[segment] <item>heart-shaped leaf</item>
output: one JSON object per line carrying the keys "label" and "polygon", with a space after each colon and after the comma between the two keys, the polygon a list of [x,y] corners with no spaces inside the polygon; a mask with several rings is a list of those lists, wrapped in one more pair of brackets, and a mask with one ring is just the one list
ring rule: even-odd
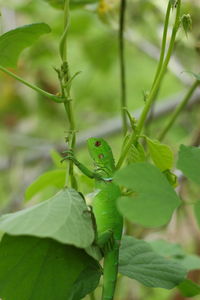
{"label": "heart-shaped leaf", "polygon": [[25,198],[27,201],[29,200],[39,192],[50,186],[54,186],[60,189],[64,187],[65,186],[66,170],[58,169],[59,170],[54,170],[44,173],[40,176],[33,182],[31,184],[26,190],[25,194]]}
{"label": "heart-shaped leaf", "polygon": [[146,138],[147,142],[151,157],[155,165],[162,171],[164,171],[172,168],[173,166],[174,159],[173,157],[173,153],[169,146],[161,143],[159,141]]}
{"label": "heart-shaped leaf", "polygon": [[20,54],[24,49],[30,46],[43,34],[49,33],[51,30],[49,26],[47,24],[43,23],[34,23],[36,24],[32,24],[17,28],[7,32],[4,34],[0,36],[0,64],[4,67],[16,67],[17,61]]}
{"label": "heart-shaped leaf", "polygon": [[120,197],[118,200],[118,207],[120,212],[127,218],[131,221],[140,224],[144,226],[151,227],[161,226],[168,223],[175,209],[180,205],[180,201],[177,195],[172,187],[168,182],[164,175],[154,166],[148,163],[142,162],[138,163],[132,164],[127,167],[117,172],[114,177],[114,181],[118,184],[124,186],[129,189],[133,190],[132,196],[124,197]]}
{"label": "heart-shaped leaf", "polygon": [[181,170],[184,174],[187,177],[198,184],[200,184],[200,148],[198,147],[189,146],[181,145],[180,147],[178,160],[177,164],[177,168]]}
{"label": "heart-shaped leaf", "polygon": [[63,243],[73,245],[81,248],[85,248],[91,245],[94,239],[94,232],[90,213],[83,198],[81,197],[79,193],[72,189],[64,189],[53,197],[39,204],[17,212],[5,215],[0,218],[0,230],[12,235],[31,235],[39,237],[48,237]]}
{"label": "heart-shaped leaf", "polygon": [[[34,237],[22,236],[13,237],[6,234],[0,244],[0,297],[9,300],[25,300],[29,299],[36,300],[42,300],[46,299],[51,300],[75,300],[78,298],[70,298],[71,294],[75,291],[80,289],[80,285],[85,286],[80,295],[83,297],[94,290],[98,284],[101,274],[101,270],[97,262],[85,253],[85,251],[77,248],[59,243],[51,239],[42,239]],[[83,273],[86,276],[83,278]]]}
{"label": "heart-shaped leaf", "polygon": [[120,247],[119,262],[119,272],[124,275],[134,279],[138,281],[148,287],[158,287],[168,289],[172,289],[184,280],[186,275],[186,270],[179,264],[172,260],[163,257],[154,252],[152,248],[145,241],[139,240],[129,236],[124,236]]}

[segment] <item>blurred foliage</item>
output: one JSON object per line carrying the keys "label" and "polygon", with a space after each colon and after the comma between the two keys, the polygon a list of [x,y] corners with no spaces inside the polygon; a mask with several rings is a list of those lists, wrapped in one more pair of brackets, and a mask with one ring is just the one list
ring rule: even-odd
{"label": "blurred foliage", "polygon": [[[55,104],[43,98],[6,75],[0,73],[0,86],[1,90],[0,113],[0,207],[2,211],[12,211],[23,207],[24,191],[29,184],[45,171],[55,170],[54,162],[50,157],[50,151],[55,148],[61,151],[65,146],[65,138],[67,127],[66,117],[63,107]],[[92,0],[74,0],[72,1],[71,23],[69,37],[69,58],[71,74],[81,70],[81,74],[73,82],[73,94],[77,127],[79,131],[90,130],[112,117],[119,116],[120,98],[118,48],[117,31],[119,4],[119,0],[100,0],[98,3]],[[17,68],[14,72],[52,93],[56,93],[60,90],[57,75],[53,68],[59,67],[61,62],[58,53],[58,46],[63,26],[62,9],[56,9],[47,3],[62,4],[62,0],[0,0],[1,16],[0,29],[2,33],[15,27],[37,22],[46,22],[52,29],[52,33],[44,36],[32,47],[23,51]],[[147,42],[159,48],[162,33],[165,10],[166,6],[159,0],[129,0],[126,17],[126,27],[129,37],[139,37],[139,43]],[[131,111],[144,105],[144,94],[150,88],[156,68],[156,61],[152,59],[150,55],[141,51],[136,42],[131,42],[130,38],[126,42],[127,84],[128,107]],[[182,8],[183,14],[190,14],[192,18],[193,28],[186,38],[184,30],[179,33],[176,45],[175,57],[183,71],[199,72],[200,52],[200,0],[184,0]],[[180,143],[191,144],[197,139],[200,131],[200,124],[199,119],[200,107],[196,106],[182,114],[166,138],[167,142],[176,153]],[[160,300],[175,299],[177,291],[151,290],[147,288],[142,289],[128,280],[123,278],[121,282],[121,289],[122,297],[134,288],[134,294],[142,300]],[[181,80],[186,74],[175,75],[168,72],[158,96],[159,101],[187,89]],[[184,242],[185,247],[191,247],[195,251],[200,251],[198,243],[193,240],[194,236],[189,230],[186,222],[182,227],[178,226],[179,242]],[[198,200],[199,194],[196,187],[185,185],[183,198],[186,202]],[[168,116],[153,122],[148,128],[152,137],[157,137],[160,129],[167,120]],[[92,181],[84,177],[78,170],[77,175],[82,179],[80,190],[86,193],[91,193]],[[117,158],[120,151],[121,141],[121,134],[109,138]],[[91,163],[85,149],[78,149],[78,158],[92,167]],[[55,188],[43,191],[35,201],[41,201],[55,192]],[[185,213],[178,215],[181,220],[189,216]],[[161,229],[157,235],[163,235],[165,230]],[[189,210],[188,206],[184,204],[185,211]],[[154,230],[147,234],[154,236]],[[91,194],[86,196],[90,202]],[[140,231],[136,225],[135,232]],[[72,5],[82,3],[87,5]],[[170,237],[168,231],[165,236]]]}

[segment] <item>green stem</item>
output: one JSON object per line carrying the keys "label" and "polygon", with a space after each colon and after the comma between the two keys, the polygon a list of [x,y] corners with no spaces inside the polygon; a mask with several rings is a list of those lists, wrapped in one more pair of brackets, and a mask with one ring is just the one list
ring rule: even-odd
{"label": "green stem", "polygon": [[59,47],[61,59],[66,62],[67,60],[67,38],[68,30],[70,22],[70,15],[69,6],[70,0],[65,0],[64,5],[64,28],[63,35],[62,35]]}
{"label": "green stem", "polygon": [[55,102],[59,103],[63,103],[64,101],[64,99],[55,95],[49,93],[34,85],[28,82],[22,78],[18,76],[12,72],[8,70],[2,66],[0,66],[0,70],[17,80],[23,84],[34,90],[39,93],[39,94],[48,98],[54,101]]}
{"label": "green stem", "polygon": [[93,291],[90,295],[90,300],[96,300],[96,298],[94,293]]}
{"label": "green stem", "polygon": [[159,74],[163,64],[165,53],[166,47],[167,35],[169,23],[169,21],[171,9],[172,8],[171,5],[170,0],[168,3],[166,14],[164,26],[164,30],[163,33],[161,49],[159,61],[156,72],[153,83],[152,87],[153,87]]}
{"label": "green stem", "polygon": [[191,87],[185,96],[182,101],[177,107],[173,113],[171,117],[166,126],[161,133],[158,138],[161,142],[164,139],[167,133],[170,129],[183,109],[185,108],[190,99],[192,95],[196,89],[200,84],[200,82],[197,80],[196,80]]}
{"label": "green stem", "polygon": [[120,68],[121,88],[121,111],[122,119],[123,131],[124,137],[126,134],[128,129],[126,111],[123,109],[127,107],[126,86],[126,76],[125,63],[124,44],[124,34],[125,18],[126,4],[126,0],[121,0],[120,10],[119,27],[119,50]]}
{"label": "green stem", "polygon": [[177,32],[179,28],[181,0],[178,0],[175,20],[173,28],[170,42],[168,50],[166,56],[159,74],[152,88],[148,97],[145,105],[139,120],[138,122],[137,131],[137,136],[136,136],[135,132],[132,132],[132,133],[122,152],[116,167],[118,169],[121,167],[132,144],[137,142],[137,137],[138,136],[140,135],[144,125],[147,117],[152,105],[159,88],[163,78],[166,72],[171,55],[174,48],[175,41]]}
{"label": "green stem", "polygon": [[[64,103],[65,111],[66,111],[69,123],[69,128],[68,141],[69,149],[73,151],[74,153],[76,141],[76,128],[74,114],[72,104],[72,100],[70,96],[70,85],[66,84],[69,82],[70,78],[67,61],[67,36],[69,25],[70,18],[69,11],[69,4],[70,0],[65,0],[64,5],[64,29],[63,34],[61,38],[60,45],[60,53],[63,65],[65,64],[67,67],[67,73],[65,77],[64,75],[64,83],[62,86],[62,95],[66,100]],[[74,165],[72,161],[70,161],[67,168],[67,176],[66,181],[68,181],[68,175],[71,187],[77,189],[77,183],[74,176]]]}
{"label": "green stem", "polygon": [[161,83],[163,78],[165,74],[173,51],[175,42],[177,32],[179,28],[179,22],[180,14],[181,0],[179,0],[177,6],[176,16],[175,21],[173,28],[170,42],[168,50],[166,56],[165,60],[158,76],[156,80],[150,93],[145,106],[142,113],[138,123],[137,131],[139,135],[141,132],[147,117],[149,111],[156,95]]}

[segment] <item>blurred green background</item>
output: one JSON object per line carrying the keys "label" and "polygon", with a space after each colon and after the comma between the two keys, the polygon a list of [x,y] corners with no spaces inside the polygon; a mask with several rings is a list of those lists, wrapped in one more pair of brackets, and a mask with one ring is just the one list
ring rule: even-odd
{"label": "blurred green background", "polygon": [[[120,116],[120,88],[117,26],[118,22],[119,0],[104,0],[104,2],[84,6],[74,5],[71,12],[71,23],[68,41],[68,55],[71,73],[81,71],[80,75],[73,81],[72,91],[78,136],[77,157],[92,167],[85,147],[84,136],[88,137],[98,130],[102,137],[106,136],[113,148],[117,159],[122,141],[121,131],[115,128],[115,121],[111,122],[109,136],[105,129],[105,125],[107,121]],[[65,148],[65,138],[68,126],[65,113],[62,104],[55,104],[37,94],[4,74],[0,72],[0,86],[1,92],[0,113],[0,208],[2,212],[13,211],[24,206],[24,192],[31,182],[44,172],[56,168],[54,163],[56,154],[52,155],[52,148],[60,152]],[[63,11],[53,7],[44,0],[0,0],[1,14],[1,34],[18,26],[42,21],[49,24],[52,29],[52,33],[41,37],[37,43],[32,47],[23,51],[19,61],[17,70],[12,70],[24,78],[38,85],[51,93],[58,93],[59,85],[54,67],[59,67],[61,63],[58,52],[58,47],[63,25]],[[144,93],[150,89],[156,68],[156,57],[158,57],[164,18],[167,1],[152,0],[129,0],[126,15],[126,70],[128,105],[130,112],[144,106]],[[199,72],[200,60],[200,4],[198,0],[183,1],[182,13],[191,13],[193,22],[193,29],[187,39],[182,29],[178,35],[173,61],[166,76],[158,96],[158,104],[165,104],[171,99],[185,93],[193,80],[192,76],[183,71]],[[196,104],[182,114],[171,131],[166,137],[166,141],[172,148],[176,154],[181,143],[190,144],[199,144],[200,128],[200,100]],[[178,241],[183,243],[186,247],[200,252],[199,240],[194,242],[193,235],[196,229],[191,214],[187,216],[189,219],[184,226],[185,215],[182,211],[178,228],[171,225],[165,232],[161,228],[158,233],[150,231],[147,234],[157,237],[164,235],[166,239],[175,240],[176,230],[180,230]],[[150,290],[123,279],[120,300],[137,299],[144,300],[181,299],[175,290],[171,292],[158,289]],[[146,129],[152,137],[156,137],[168,118],[167,114],[151,122]],[[196,199],[198,192],[194,188],[185,185],[183,194],[188,202]],[[81,190],[85,193],[89,193],[93,190],[91,181],[85,179],[77,170],[77,176],[82,177]],[[56,187],[49,187],[40,193],[34,201],[41,201],[56,192]],[[191,233],[188,228],[187,222],[192,222]],[[144,231],[137,236],[146,236]]]}

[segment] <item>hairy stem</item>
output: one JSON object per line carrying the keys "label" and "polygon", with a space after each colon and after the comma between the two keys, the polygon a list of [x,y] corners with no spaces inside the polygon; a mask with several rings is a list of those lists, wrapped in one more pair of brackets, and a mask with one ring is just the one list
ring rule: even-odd
{"label": "hairy stem", "polygon": [[121,88],[121,113],[122,117],[123,133],[125,137],[128,128],[127,121],[126,111],[123,109],[127,107],[126,86],[126,74],[125,63],[124,44],[124,34],[125,18],[126,4],[126,0],[121,0],[120,10],[119,27],[119,50],[120,68]]}
{"label": "hairy stem", "polygon": [[171,116],[171,117],[166,126],[162,131],[159,136],[158,138],[161,142],[164,139],[167,133],[170,129],[183,109],[185,108],[190,99],[192,95],[196,89],[200,84],[200,82],[197,80],[196,80],[191,87],[185,96],[182,101],[177,107]]}
{"label": "hairy stem", "polygon": [[147,117],[159,88],[160,88],[161,83],[166,72],[170,58],[172,54],[174,47],[176,36],[178,29],[179,29],[181,0],[178,0],[177,5],[176,11],[176,15],[171,37],[169,46],[165,59],[162,65],[162,67],[158,75],[147,99],[143,110],[138,122],[137,131],[137,137],[134,131],[132,133],[122,152],[116,167],[118,169],[121,167],[132,144],[137,142],[137,138],[141,133]]}
{"label": "hairy stem", "polygon": [[[65,73],[64,79],[64,83],[62,86],[62,96],[66,99],[64,103],[65,111],[66,111],[69,123],[69,128],[67,140],[69,147],[69,149],[73,151],[74,153],[76,141],[76,130],[74,114],[72,104],[72,100],[70,97],[70,88],[71,86],[67,84],[70,80],[70,76],[69,71],[67,60],[67,36],[69,25],[70,18],[69,11],[69,1],[71,0],[65,0],[64,5],[64,29],[63,34],[61,38],[60,45],[60,54],[62,61],[62,68],[66,68]],[[73,163],[74,162],[70,161],[67,167],[67,174],[66,178],[67,184],[70,180],[70,184],[73,188],[77,189],[77,183],[74,176],[74,168]]]}

